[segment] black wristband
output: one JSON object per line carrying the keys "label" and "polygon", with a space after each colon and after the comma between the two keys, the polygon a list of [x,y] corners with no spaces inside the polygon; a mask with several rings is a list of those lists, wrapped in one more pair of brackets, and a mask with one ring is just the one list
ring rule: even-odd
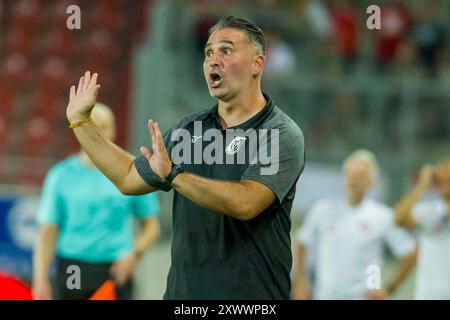
{"label": "black wristband", "polygon": [[179,165],[174,165],[171,170],[168,176],[166,177],[165,181],[168,183],[169,187],[170,187],[175,177],[179,174],[184,172],[183,168]]}
{"label": "black wristband", "polygon": [[155,179],[151,185],[160,190],[165,191],[170,191],[171,188],[170,183],[166,182],[168,181],[161,178],[158,176],[159,179]]}
{"label": "black wristband", "polygon": [[164,192],[170,191],[171,188],[169,183],[164,179],[163,179],[153,172],[150,167],[148,161],[145,157],[141,156],[135,160],[135,165],[136,169],[145,182],[151,186],[159,190],[166,191]]}

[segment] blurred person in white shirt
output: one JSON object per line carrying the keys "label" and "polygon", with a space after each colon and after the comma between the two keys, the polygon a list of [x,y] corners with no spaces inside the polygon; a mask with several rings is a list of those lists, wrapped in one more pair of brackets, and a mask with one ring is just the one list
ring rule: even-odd
{"label": "blurred person in white shirt", "polygon": [[266,29],[267,58],[265,68],[265,76],[269,81],[273,81],[285,78],[288,78],[294,75],[296,70],[296,58],[294,50],[289,44],[289,43],[282,39],[279,30],[275,27],[269,28]]}
{"label": "blurred person in white shirt", "polygon": [[[378,170],[377,162],[373,154],[366,150],[357,150],[348,157],[343,166],[346,185],[346,199],[325,198],[317,202],[308,213],[302,226],[296,234],[296,262],[293,283],[292,299],[385,299],[400,285],[414,265],[416,249],[415,241],[410,235],[395,224],[394,217],[390,208],[381,203],[366,197],[367,192],[373,184]],[[381,270],[383,263],[384,244],[387,244],[393,254],[401,259],[396,274],[384,289],[381,285],[373,287],[370,276],[373,269]],[[305,268],[305,258],[312,245],[316,250],[315,273],[316,277],[314,287],[310,286]]]}
{"label": "blurred person in white shirt", "polygon": [[412,191],[401,200],[396,207],[395,213],[396,221],[399,225],[416,231],[419,235],[419,249],[415,293],[415,299],[450,299],[450,158],[438,162],[437,166],[426,165],[422,168],[417,181]]}

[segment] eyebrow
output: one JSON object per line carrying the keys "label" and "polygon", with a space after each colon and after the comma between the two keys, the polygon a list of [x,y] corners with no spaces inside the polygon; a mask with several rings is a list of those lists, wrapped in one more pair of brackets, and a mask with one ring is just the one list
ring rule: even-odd
{"label": "eyebrow", "polygon": [[[229,40],[221,40],[220,39],[219,44],[223,43],[233,45],[234,47],[235,43],[233,41]],[[207,43],[204,48],[205,50],[213,45],[211,44],[213,43]]]}

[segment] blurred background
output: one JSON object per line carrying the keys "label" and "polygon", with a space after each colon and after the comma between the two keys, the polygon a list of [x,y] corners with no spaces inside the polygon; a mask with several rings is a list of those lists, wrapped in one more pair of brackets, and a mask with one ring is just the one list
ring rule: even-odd
{"label": "blurred background", "polygon": [[[271,95],[279,106],[299,124],[305,134],[308,163],[299,183],[292,215],[295,230],[299,225],[302,215],[317,198],[343,193],[340,163],[353,149],[362,148],[373,150],[380,162],[383,173],[372,195],[391,205],[397,202],[410,185],[419,167],[426,162],[434,162],[450,149],[450,54],[448,45],[450,2],[445,0],[421,0],[413,1],[391,0],[211,0],[0,0],[0,267],[27,281],[31,279],[31,253],[37,230],[35,219],[42,182],[50,166],[79,149],[65,117],[69,88],[87,70],[98,72],[101,88],[99,100],[110,106],[117,116],[119,129],[118,144],[137,155],[139,146],[150,144],[145,120],[152,116],[166,130],[183,116],[212,106],[215,102],[209,96],[202,72],[203,48],[208,36],[208,29],[222,15],[236,15],[251,19],[265,31],[267,38],[267,63],[263,79],[263,90]],[[161,299],[170,261],[171,220],[171,194],[159,194],[162,206],[160,242],[144,257],[138,267],[135,297],[141,299]],[[66,27],[67,7],[74,4],[81,8],[81,30],[70,30]],[[368,6],[374,4],[381,7],[381,30],[369,30],[366,25]],[[412,298],[413,281],[411,275],[409,281],[394,298]],[[383,277],[389,277],[392,261],[388,255]]]}

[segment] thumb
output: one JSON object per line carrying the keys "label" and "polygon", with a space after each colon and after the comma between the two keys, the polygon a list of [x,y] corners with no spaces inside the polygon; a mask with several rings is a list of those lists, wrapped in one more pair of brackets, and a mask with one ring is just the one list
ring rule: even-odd
{"label": "thumb", "polygon": [[150,161],[153,155],[148,148],[142,146],[140,149],[141,154],[145,157]]}

